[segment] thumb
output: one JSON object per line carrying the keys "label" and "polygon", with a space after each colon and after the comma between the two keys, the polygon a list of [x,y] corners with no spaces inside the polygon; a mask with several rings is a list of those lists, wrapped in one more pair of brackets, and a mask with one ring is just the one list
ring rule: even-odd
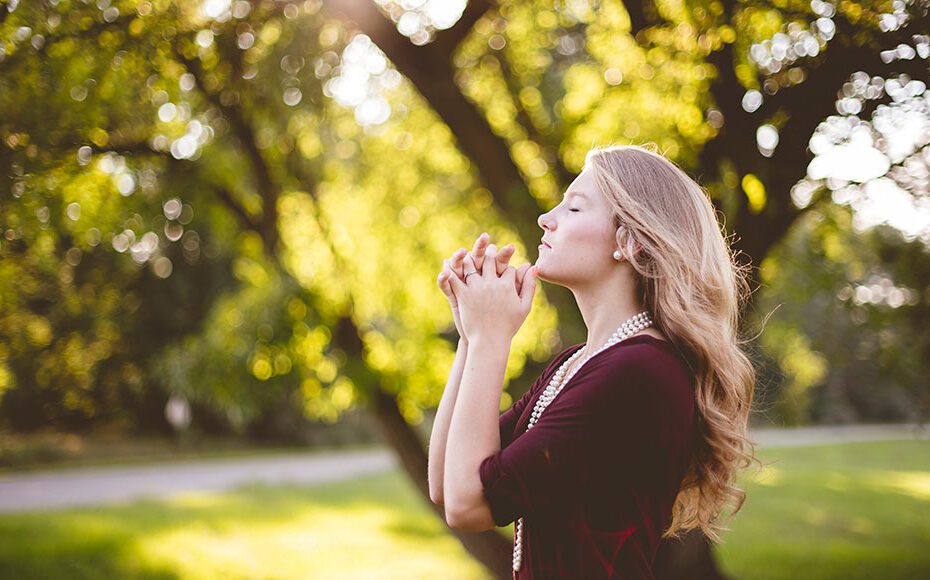
{"label": "thumb", "polygon": [[444,279],[441,284],[441,288],[443,293],[446,297],[448,301],[453,308],[457,307],[458,302],[452,287],[450,280],[453,278],[457,278],[457,275],[452,274]]}
{"label": "thumb", "polygon": [[536,278],[538,266],[533,265],[525,274],[521,290],[519,296],[522,303],[527,304],[531,303],[536,290],[537,282]]}
{"label": "thumb", "polygon": [[526,262],[521,265],[517,270],[516,275],[516,281],[515,288],[518,295],[520,294],[524,279],[527,272],[531,267],[530,263]]}
{"label": "thumb", "polygon": [[448,283],[450,284],[453,294],[457,294],[466,287],[465,283],[454,273],[448,277]]}
{"label": "thumb", "polygon": [[457,277],[449,268],[448,260],[443,260],[443,268],[437,279],[440,289],[450,301],[454,301],[450,279],[453,277]]}

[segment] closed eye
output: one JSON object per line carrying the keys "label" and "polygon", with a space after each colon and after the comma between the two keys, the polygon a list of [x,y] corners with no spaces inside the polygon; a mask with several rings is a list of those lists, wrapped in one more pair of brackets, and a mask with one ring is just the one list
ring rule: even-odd
{"label": "closed eye", "polygon": [[576,212],[580,211],[579,209],[571,208],[568,210],[572,212]]}

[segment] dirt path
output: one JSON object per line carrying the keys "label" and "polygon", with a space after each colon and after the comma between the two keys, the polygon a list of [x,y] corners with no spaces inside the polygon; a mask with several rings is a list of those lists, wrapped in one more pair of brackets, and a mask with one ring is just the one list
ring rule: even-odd
{"label": "dirt path", "polygon": [[[145,497],[164,498],[182,492],[227,490],[246,483],[283,484],[288,483],[306,485],[337,481],[364,475],[379,473],[396,467],[397,461],[391,449],[376,449],[371,450],[298,453],[276,456],[183,461],[147,464],[142,466],[90,467],[0,474],[0,513],[8,513],[121,503]],[[752,435],[760,448],[789,447],[877,440],[930,439],[930,429],[919,430],[915,425],[855,425],[834,427],[827,426],[786,429],[755,429]]]}
{"label": "dirt path", "polygon": [[930,426],[921,428],[913,424],[863,424],[856,425],[800,427],[787,429],[771,428],[753,430],[751,435],[755,440],[760,448],[795,447],[830,444],[885,440],[930,439]]}
{"label": "dirt path", "polygon": [[275,456],[183,461],[147,464],[143,466],[91,467],[0,474],[0,513],[7,513],[127,502],[144,497],[163,498],[182,492],[227,490],[246,483],[283,484],[314,484],[330,482],[384,471],[395,466],[395,458],[389,449],[358,451],[316,452]]}

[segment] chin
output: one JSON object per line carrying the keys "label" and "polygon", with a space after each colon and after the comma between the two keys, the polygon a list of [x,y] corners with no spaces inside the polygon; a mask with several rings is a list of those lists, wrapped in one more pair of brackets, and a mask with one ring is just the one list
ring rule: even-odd
{"label": "chin", "polygon": [[536,279],[552,283],[552,281],[549,276],[550,274],[547,267],[543,264],[541,265],[538,260],[536,264],[537,270]]}

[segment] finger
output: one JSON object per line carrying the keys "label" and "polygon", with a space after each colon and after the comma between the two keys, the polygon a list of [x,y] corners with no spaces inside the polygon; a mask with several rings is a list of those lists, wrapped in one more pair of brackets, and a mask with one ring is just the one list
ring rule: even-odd
{"label": "finger", "polygon": [[452,255],[452,259],[450,265],[452,272],[461,278],[463,274],[463,263],[464,259],[468,252],[464,247],[459,249]]}
{"label": "finger", "polygon": [[452,279],[458,279],[457,276],[451,275],[443,282],[443,291],[446,296],[449,303],[452,308],[458,308],[458,301],[455,295],[455,292],[452,287]]}
{"label": "finger", "polygon": [[445,282],[451,272],[449,268],[448,260],[444,258],[442,268],[439,273],[437,277],[437,281],[440,286]]}
{"label": "finger", "polygon": [[537,286],[536,277],[537,267],[535,266],[529,269],[524,279],[523,286],[519,295],[521,303],[523,303],[524,307],[528,309],[530,307]]}
{"label": "finger", "polygon": [[[495,266],[495,275],[497,275],[496,268],[496,256],[498,252],[498,249],[496,245],[490,242],[487,247],[484,258],[485,258],[484,262],[491,261]],[[481,265],[483,268],[483,263]]]}
{"label": "finger", "polygon": [[[496,269],[496,262],[492,259],[485,259],[478,270],[482,276],[490,275],[491,271]],[[493,275],[496,277],[496,270]],[[493,257],[493,255],[490,256]]]}
{"label": "finger", "polygon": [[497,252],[495,257],[497,264],[497,272],[499,275],[504,272],[509,264],[509,260],[514,256],[515,248],[512,244],[508,244]]}
{"label": "finger", "polygon": [[[513,285],[515,285],[516,274],[517,270],[512,266],[508,266],[500,276],[501,280],[508,282]],[[519,292],[516,294],[519,295]]]}
{"label": "finger", "polygon": [[[484,261],[481,265],[480,270],[483,276],[485,271],[489,271],[494,272],[495,277],[501,276],[497,272],[497,244],[488,244],[488,248],[484,255]],[[483,269],[485,264],[489,266],[488,270]]]}
{"label": "finger", "polygon": [[[483,272],[483,268],[485,263],[491,262],[492,264],[496,264],[496,255],[498,251],[496,244],[489,243],[486,248],[483,261],[479,264],[476,262],[477,267],[480,272]],[[496,266],[494,269],[496,270]]]}
{"label": "finger", "polygon": [[450,284],[453,295],[460,296],[466,285],[464,281],[456,275],[449,276],[448,283]]}
{"label": "finger", "polygon": [[448,266],[448,260],[443,258],[443,264],[441,269],[437,277],[437,282],[440,287],[441,288],[447,274]]}
{"label": "finger", "polygon": [[517,270],[515,278],[515,285],[518,296],[520,293],[522,288],[526,273],[532,265],[527,262],[520,266]]}
{"label": "finger", "polygon": [[452,305],[455,306],[457,302],[453,293],[450,279],[457,276],[448,268],[448,260],[444,260],[444,268],[439,277],[439,284],[440,288]]}
{"label": "finger", "polygon": [[466,286],[474,282],[473,276],[468,276],[472,272],[478,272],[479,277],[481,274],[481,268],[477,267],[474,262],[474,256],[470,254],[465,258],[463,267],[464,273],[462,280]]}
{"label": "finger", "polygon": [[480,268],[483,265],[485,253],[489,243],[490,237],[486,232],[480,235],[476,240],[472,252],[476,267]]}
{"label": "finger", "polygon": [[[463,270],[466,275],[471,272],[476,271],[480,272],[480,268],[476,267],[474,254],[469,253],[463,261]],[[463,275],[463,282],[465,278]]]}

